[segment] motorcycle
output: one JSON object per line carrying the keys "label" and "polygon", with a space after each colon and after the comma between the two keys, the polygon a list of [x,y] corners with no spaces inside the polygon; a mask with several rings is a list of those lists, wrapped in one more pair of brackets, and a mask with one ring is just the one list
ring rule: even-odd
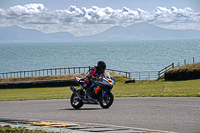
{"label": "motorcycle", "polygon": [[114,81],[110,76],[105,76],[107,77],[100,75],[102,76],[97,77],[93,77],[91,80],[91,81],[93,88],[93,93],[96,95],[92,98],[90,98],[87,94],[86,89],[87,89],[85,81],[85,79],[81,78],[75,77],[75,79],[79,85],[80,86],[76,88],[73,86],[70,87],[70,88],[73,93],[71,96],[70,102],[72,107],[76,109],[80,109],[84,104],[100,104],[101,107],[105,109],[110,107],[112,104],[114,100],[114,96],[111,90],[114,86],[115,82]]}

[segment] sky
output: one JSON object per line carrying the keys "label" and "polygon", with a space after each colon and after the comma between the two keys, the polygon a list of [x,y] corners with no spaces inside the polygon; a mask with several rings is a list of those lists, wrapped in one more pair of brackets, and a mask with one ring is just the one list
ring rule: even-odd
{"label": "sky", "polygon": [[35,29],[40,31],[44,33],[67,32],[71,33],[75,36],[86,36],[100,33],[114,26],[119,26],[126,27],[134,24],[139,23],[145,22],[162,28],[168,29],[185,30],[189,29],[196,30],[200,30],[200,0],[0,0],[0,27],[8,27],[17,25],[18,26],[27,29]]}

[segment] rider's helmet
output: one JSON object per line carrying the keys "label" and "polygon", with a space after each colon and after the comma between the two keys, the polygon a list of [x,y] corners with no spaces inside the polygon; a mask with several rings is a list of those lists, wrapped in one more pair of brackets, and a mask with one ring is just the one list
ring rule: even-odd
{"label": "rider's helmet", "polygon": [[97,70],[98,74],[100,74],[104,72],[106,68],[106,63],[103,61],[99,61],[97,64]]}

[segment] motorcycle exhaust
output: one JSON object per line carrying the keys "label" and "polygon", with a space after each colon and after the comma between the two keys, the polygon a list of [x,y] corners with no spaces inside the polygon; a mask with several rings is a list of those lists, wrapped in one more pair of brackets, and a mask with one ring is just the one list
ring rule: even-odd
{"label": "motorcycle exhaust", "polygon": [[76,92],[76,88],[75,90],[74,86],[70,86],[70,88],[72,92]]}
{"label": "motorcycle exhaust", "polygon": [[82,100],[81,96],[80,95],[76,90],[74,87],[75,86],[70,86],[71,91],[74,93],[76,93],[80,101],[81,100]]}

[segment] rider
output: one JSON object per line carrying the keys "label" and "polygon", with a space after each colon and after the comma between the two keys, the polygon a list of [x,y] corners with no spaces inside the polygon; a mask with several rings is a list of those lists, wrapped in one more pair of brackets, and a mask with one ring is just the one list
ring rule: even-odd
{"label": "rider", "polygon": [[97,67],[96,65],[92,68],[91,72],[87,75],[86,79],[86,83],[87,83],[89,87],[86,89],[87,95],[92,98],[96,97],[95,96],[94,92],[93,91],[93,87],[94,87],[92,83],[91,85],[91,80],[93,77],[97,77],[101,75],[105,76],[106,63],[104,61],[100,61],[97,63]]}

